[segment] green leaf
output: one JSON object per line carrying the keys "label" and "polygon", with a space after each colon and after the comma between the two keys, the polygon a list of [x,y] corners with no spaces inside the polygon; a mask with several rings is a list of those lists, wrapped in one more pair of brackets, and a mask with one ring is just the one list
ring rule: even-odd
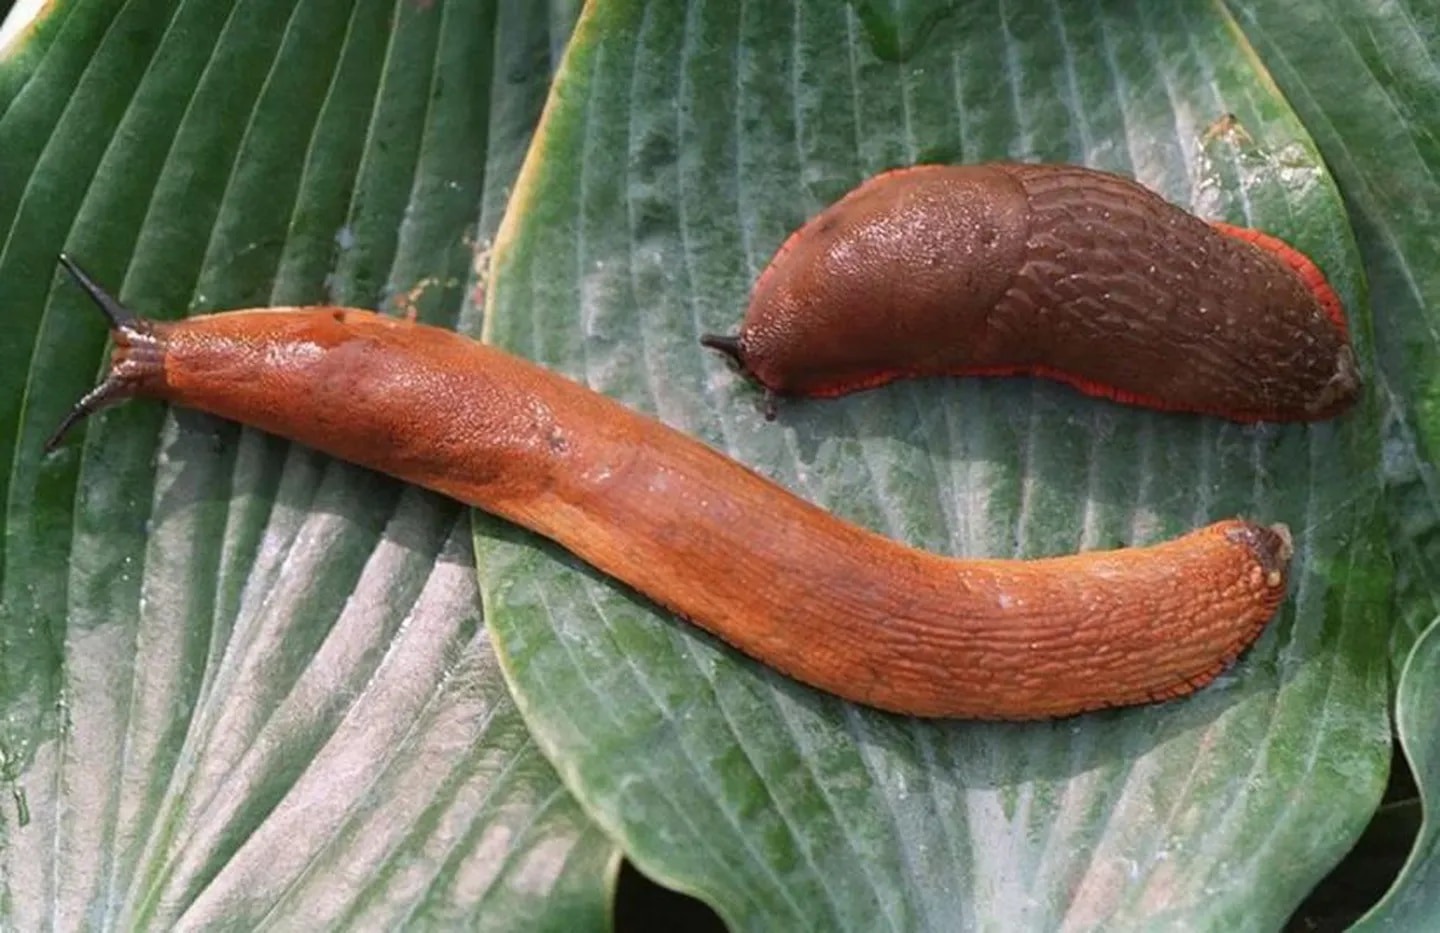
{"label": "green leaf", "polygon": [[1378,388],[1386,407],[1383,467],[1397,580],[1391,654],[1396,677],[1396,727],[1425,798],[1425,823],[1409,865],[1371,920],[1398,928],[1425,928],[1435,915],[1422,905],[1440,903],[1434,792],[1440,780],[1440,758],[1435,753],[1436,636],[1433,621],[1440,612],[1440,344],[1440,270],[1435,263],[1436,204],[1440,204],[1440,146],[1433,131],[1440,125],[1440,72],[1433,54],[1440,27],[1440,6],[1432,2],[1374,5],[1339,2],[1300,4],[1267,0],[1231,0],[1240,22],[1309,126],[1339,182],[1360,242],[1374,305],[1379,371]]}
{"label": "green leaf", "polygon": [[1133,174],[1182,205],[1285,237],[1320,262],[1348,305],[1365,360],[1371,349],[1358,257],[1337,195],[1304,133],[1223,11],[1208,3],[755,3],[595,0],[582,16],[497,244],[487,336],[706,440],[844,517],[935,552],[991,556],[1038,555],[1156,540],[1235,513],[1291,523],[1299,546],[1289,602],[1259,644],[1222,682],[1183,702],[1028,726],[914,721],[843,703],[776,676],[526,533],[490,520],[478,545],[487,616],[526,722],[578,798],[647,874],[709,900],[735,928],[1275,928],[1355,838],[1378,800],[1387,766],[1384,599],[1391,581],[1380,510],[1376,397],[1335,424],[1253,427],[1122,409],[1035,380],[933,380],[826,402],[787,404],[774,424],[759,416],[756,393],[696,345],[700,332],[734,330],[754,277],[790,230],[866,176],[893,164],[1007,158],[1076,161]]}
{"label": "green leaf", "polygon": [[64,247],[141,313],[162,317],[236,306],[330,301],[417,312],[426,320],[475,328],[473,257],[493,232],[542,103],[551,64],[577,12],[575,2],[248,0],[77,0],[52,6],[48,19],[0,61],[0,217],[0,451],[5,508],[0,623],[0,927],[435,926],[577,930],[604,926],[618,852],[562,788],[510,701],[481,621],[467,513],[454,503],[218,420],[138,402],[91,419],[56,455],[42,456],[39,444],[94,377],[106,341],[102,321],[54,267]]}
{"label": "green leaf", "polygon": [[1436,620],[1416,641],[1400,674],[1396,698],[1396,727],[1420,790],[1425,813],[1419,833],[1409,859],[1384,899],[1356,926],[1356,930],[1422,930],[1433,924],[1440,911],[1440,820],[1436,819],[1436,780],[1440,773],[1440,732],[1435,729],[1434,711],[1440,707],[1440,620]]}

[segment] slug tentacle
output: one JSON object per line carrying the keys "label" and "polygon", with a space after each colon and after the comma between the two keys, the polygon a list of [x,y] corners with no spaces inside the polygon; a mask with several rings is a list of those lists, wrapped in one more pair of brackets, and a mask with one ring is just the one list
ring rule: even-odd
{"label": "slug tentacle", "polygon": [[66,254],[60,253],[59,260],[66,270],[108,319],[115,345],[110,367],[102,381],[82,397],[71,409],[43,446],[47,453],[56,449],[70,430],[83,419],[104,408],[144,392],[147,383],[163,378],[164,345],[155,323],[136,315],[100,286]]}
{"label": "slug tentacle", "polygon": [[744,362],[742,349],[740,340],[738,336],[715,334],[706,334],[701,336],[700,343],[704,347],[718,351],[723,355],[734,365],[743,371]]}
{"label": "slug tentacle", "polygon": [[62,252],[58,255],[59,261],[73,279],[88,295],[107,318],[114,329],[120,329],[137,320],[137,316],[100,286],[66,253]]}
{"label": "slug tentacle", "polygon": [[[746,366],[744,348],[739,335],[704,334],[700,339],[702,346],[720,352],[731,366],[747,378],[752,376]],[[760,410],[766,421],[774,421],[778,414],[778,392],[766,389],[760,404]]]}

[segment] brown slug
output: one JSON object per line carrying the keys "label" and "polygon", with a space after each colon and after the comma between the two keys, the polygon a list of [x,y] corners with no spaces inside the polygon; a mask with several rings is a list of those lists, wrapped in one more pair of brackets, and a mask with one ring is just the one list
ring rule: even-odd
{"label": "brown slug", "polygon": [[790,235],[758,279],[738,336],[705,335],[701,342],[732,357],[742,371],[775,395],[837,396],[910,376],[1035,374],[1067,383],[1085,393],[1153,408],[1209,414],[1243,422],[1317,420],[1335,416],[1357,399],[1361,382],[1341,302],[1313,262],[1274,236],[1197,218],[1128,178],[1076,166],[994,163],[965,166],[927,165],[888,171],[868,180]]}

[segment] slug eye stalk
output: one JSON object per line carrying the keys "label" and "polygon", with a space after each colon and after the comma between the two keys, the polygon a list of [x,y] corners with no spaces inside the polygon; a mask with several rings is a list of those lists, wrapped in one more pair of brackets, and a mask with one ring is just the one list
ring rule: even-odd
{"label": "slug eye stalk", "polygon": [[137,321],[138,317],[100,286],[67,254],[63,252],[57,257],[60,263],[78,286],[89,296],[110,322],[112,329],[120,329]]}
{"label": "slug eye stalk", "polygon": [[115,346],[110,368],[100,383],[82,397],[70,410],[44,445],[44,452],[49,453],[56,450],[70,430],[83,419],[104,408],[134,396],[141,381],[162,372],[161,349],[151,322],[135,314],[99,285],[67,253],[61,253],[58,260],[76,284],[87,294],[108,320]]}
{"label": "slug eye stalk", "polygon": [[705,334],[699,339],[702,346],[719,352],[724,355],[733,366],[743,372],[744,368],[744,359],[741,344],[738,335]]}

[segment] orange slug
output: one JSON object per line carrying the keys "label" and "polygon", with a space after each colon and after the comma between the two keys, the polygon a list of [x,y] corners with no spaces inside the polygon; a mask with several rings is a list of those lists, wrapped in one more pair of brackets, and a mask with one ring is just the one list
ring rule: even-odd
{"label": "orange slug", "polygon": [[110,318],[115,346],[108,375],[72,410],[48,446],[86,414],[126,397],[153,397],[254,426],[444,494],[528,528],[760,661],[804,683],[869,706],[916,716],[1019,720],[1054,717],[1181,696],[1209,682],[1256,638],[1284,598],[1291,545],[1286,529],[1226,520],[1159,545],[1034,560],[960,560],[912,549],[835,517],[698,441],[549,370],[451,332],[362,310],[328,307],[229,311],[168,323],[135,317],[62,256],[62,260]]}
{"label": "orange slug", "polygon": [[1037,375],[1062,381],[1088,394],[1160,409],[1208,414],[1243,422],[1317,420],[1335,416],[1355,400],[1362,386],[1341,302],[1313,262],[1274,236],[1226,224],[1204,222],[1127,178],[1075,166],[997,163],[966,166],[929,165],[893,170],[873,177],[791,234],[758,279],[738,336],[705,335],[701,342],[730,356],[743,372],[775,395],[837,396],[907,377],[950,375]]}

